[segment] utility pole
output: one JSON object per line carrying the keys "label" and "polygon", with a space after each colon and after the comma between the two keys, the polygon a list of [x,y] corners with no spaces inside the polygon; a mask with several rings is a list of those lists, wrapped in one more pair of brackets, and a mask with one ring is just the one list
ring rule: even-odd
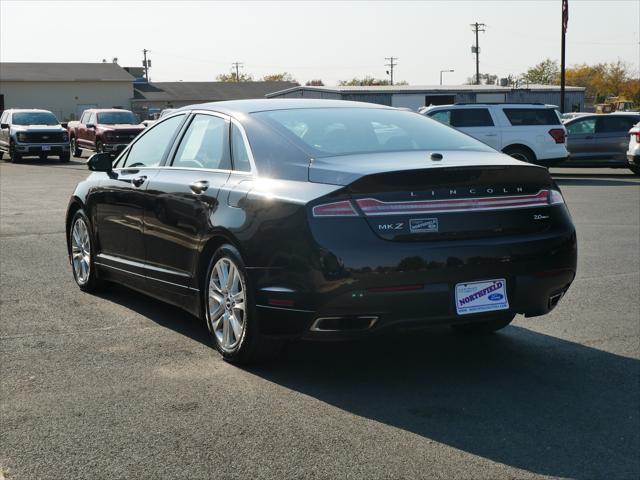
{"label": "utility pole", "polygon": [[472,46],[472,53],[475,53],[476,57],[476,85],[480,84],[479,59],[479,54],[480,50],[479,45],[479,37],[478,32],[485,32],[486,24],[475,22],[477,23],[471,24],[471,26],[475,34],[475,47]]}
{"label": "utility pole", "polygon": [[148,69],[151,65],[151,60],[147,60],[147,53],[149,53],[148,49],[144,49],[143,52],[144,58],[143,62],[143,66],[145,71],[145,79],[148,84],[149,81]]}
{"label": "utility pole", "polygon": [[568,0],[562,0],[562,13],[561,46],[561,74],[560,109],[560,113],[565,113],[565,42],[566,34],[568,23]]}
{"label": "utility pole", "polygon": [[233,64],[232,62],[232,66],[235,70],[235,74],[236,82],[239,82],[240,80],[239,73],[239,69],[243,67],[243,63],[241,62],[234,62]]}
{"label": "utility pole", "polygon": [[387,71],[387,74],[390,74],[390,84],[392,85],[394,84],[393,77],[393,72],[394,68],[397,64],[398,57],[385,57],[385,60],[387,60],[390,62],[384,65],[390,67],[390,70]]}

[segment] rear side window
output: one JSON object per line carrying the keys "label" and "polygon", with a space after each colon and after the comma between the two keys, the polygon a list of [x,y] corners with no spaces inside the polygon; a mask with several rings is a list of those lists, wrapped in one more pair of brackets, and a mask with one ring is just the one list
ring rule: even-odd
{"label": "rear side window", "polygon": [[249,157],[244,139],[240,130],[237,126],[232,124],[231,142],[233,163],[234,170],[239,171],[249,172],[251,169]]}
{"label": "rear side window", "polygon": [[599,118],[597,126],[597,133],[623,133],[625,134],[633,127],[637,120],[631,117],[617,116],[610,116]]}
{"label": "rear side window", "polygon": [[451,126],[456,127],[474,127],[493,126],[494,124],[488,109],[482,108],[475,108],[471,109],[455,109],[451,111]]}
{"label": "rear side window", "polygon": [[548,108],[504,108],[503,110],[511,125],[516,126],[549,125],[560,125],[561,123],[559,118],[555,110]]}

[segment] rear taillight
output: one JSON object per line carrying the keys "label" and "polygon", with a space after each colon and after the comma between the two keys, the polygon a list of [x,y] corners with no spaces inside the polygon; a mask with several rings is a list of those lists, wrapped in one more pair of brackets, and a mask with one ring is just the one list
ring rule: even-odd
{"label": "rear taillight", "polygon": [[349,200],[335,202],[314,206],[312,210],[314,217],[351,217],[358,216],[358,214]]}
{"label": "rear taillight", "polygon": [[549,190],[548,197],[548,201],[549,205],[565,204],[564,199],[562,195],[559,191],[555,190]]}
{"label": "rear taillight", "polygon": [[637,143],[640,143],[640,131],[632,133],[633,136],[635,136],[635,139]]}
{"label": "rear taillight", "polygon": [[553,138],[556,144],[561,144],[565,143],[565,140],[566,134],[564,129],[556,128],[549,130],[549,132],[548,132]]}

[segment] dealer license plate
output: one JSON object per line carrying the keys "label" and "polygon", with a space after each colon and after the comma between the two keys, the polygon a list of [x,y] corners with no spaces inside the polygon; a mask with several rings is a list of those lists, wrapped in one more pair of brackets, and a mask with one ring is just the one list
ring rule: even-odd
{"label": "dealer license plate", "polygon": [[45,145],[43,146],[42,147],[42,151],[50,151],[51,149],[51,147],[46,145]]}
{"label": "dealer license plate", "polygon": [[460,315],[485,312],[490,311],[505,310],[509,308],[505,279],[490,280],[464,283],[457,284],[455,289],[456,312]]}

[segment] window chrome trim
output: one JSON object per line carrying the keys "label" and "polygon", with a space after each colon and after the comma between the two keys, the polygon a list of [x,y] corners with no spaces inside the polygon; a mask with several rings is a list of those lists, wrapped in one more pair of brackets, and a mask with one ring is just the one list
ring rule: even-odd
{"label": "window chrome trim", "polygon": [[[255,173],[257,176],[257,168],[255,163],[255,159],[245,130],[242,124],[236,118],[231,118],[231,123],[236,126],[237,126],[242,136],[246,151],[247,151],[251,168],[250,172],[246,172],[238,170],[234,170],[234,172],[243,173]],[[230,142],[230,150],[233,158],[233,151],[232,142]]]}

